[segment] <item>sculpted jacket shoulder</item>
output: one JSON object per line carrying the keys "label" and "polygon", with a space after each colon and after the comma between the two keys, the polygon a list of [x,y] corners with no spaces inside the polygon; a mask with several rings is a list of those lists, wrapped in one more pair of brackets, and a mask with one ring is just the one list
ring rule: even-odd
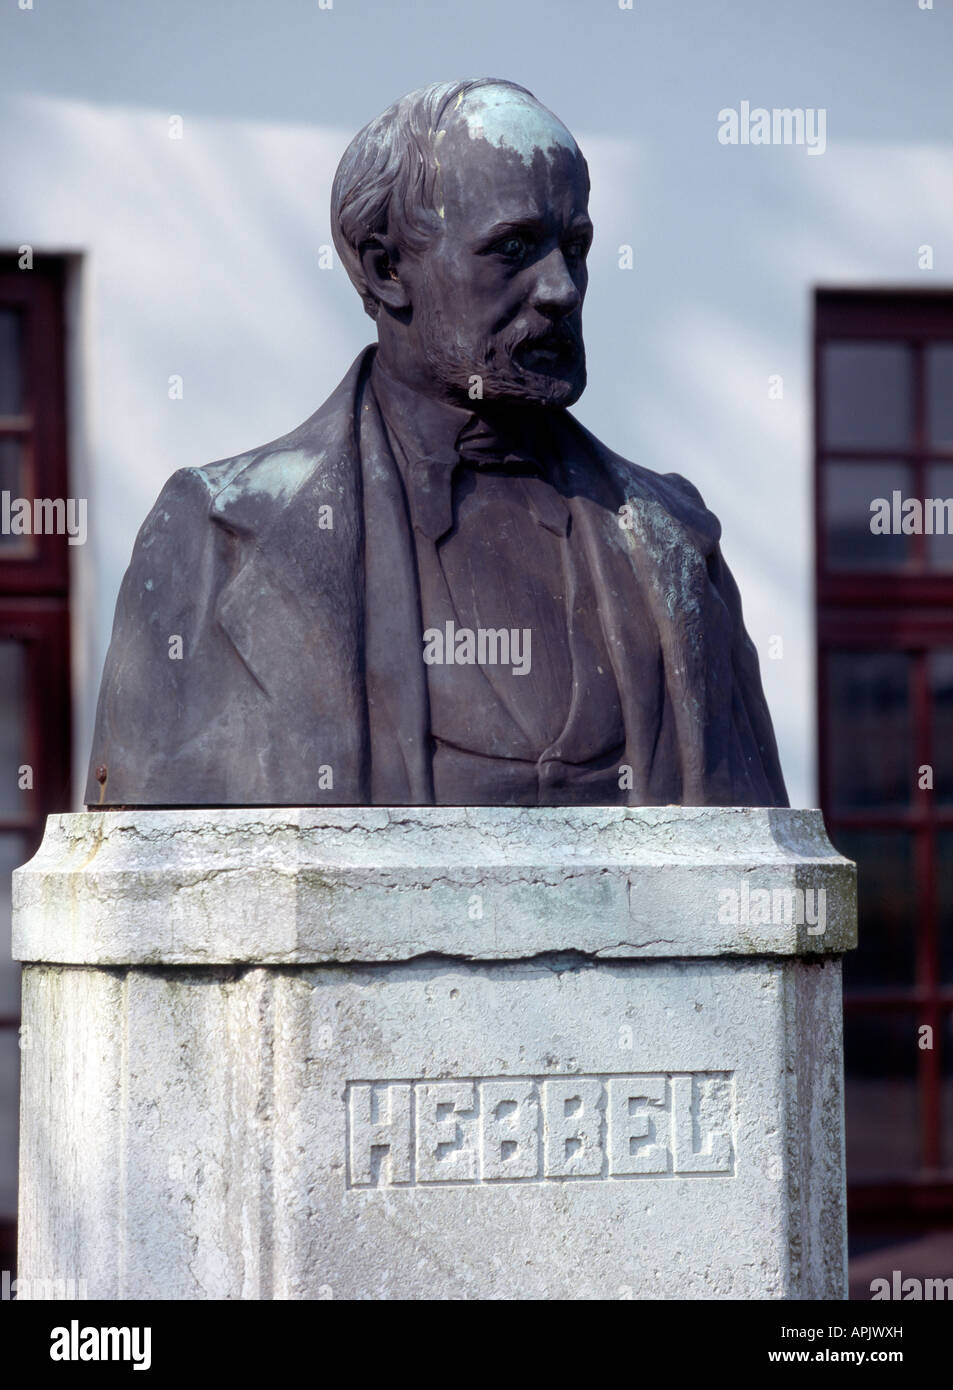
{"label": "sculpted jacket shoulder", "polygon": [[[295,431],[257,450],[201,468],[184,468],[170,478],[140,532],[121,587],[99,701],[86,797],[88,805],[363,804],[370,803],[370,734],[364,677],[364,490],[385,454],[383,426],[364,389],[374,348],[363,350],[327,402]],[[654,474],[613,454],[566,413],[564,429],[580,467],[601,467],[612,480],[624,512],[596,517],[591,546],[623,548],[646,595],[660,635],[666,679],[677,719],[680,760],[679,782],[668,799],[686,804],[786,805],[787,801],[753,645],[745,633],[737,588],[720,555],[718,522],[686,479]],[[410,802],[427,800],[426,741],[412,733],[403,742]],[[408,653],[408,727],[426,727],[420,651]],[[631,804],[647,799],[637,776]]]}
{"label": "sculpted jacket shoulder", "polygon": [[[120,593],[101,687],[87,790],[87,804],[357,804],[366,776],[366,715],[361,674],[363,541],[353,404],[360,357],[335,392],[313,416],[289,434],[254,451],[201,468],[182,469],[170,478],[138,535]],[[334,766],[334,793],[316,796],[320,765]],[[332,507],[332,529],[319,529],[322,505]],[[181,637],[182,659],[169,657],[170,638]]]}

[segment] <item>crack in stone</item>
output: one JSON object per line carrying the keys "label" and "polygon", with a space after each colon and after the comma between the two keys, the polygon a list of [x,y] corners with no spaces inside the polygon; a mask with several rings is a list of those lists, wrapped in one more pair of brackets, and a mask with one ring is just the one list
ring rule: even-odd
{"label": "crack in stone", "polygon": [[674,945],[674,939],[662,938],[653,938],[645,941],[637,942],[623,940],[604,947],[595,948],[591,953],[595,958],[604,958],[606,952],[625,947],[632,949],[643,949],[656,945]]}

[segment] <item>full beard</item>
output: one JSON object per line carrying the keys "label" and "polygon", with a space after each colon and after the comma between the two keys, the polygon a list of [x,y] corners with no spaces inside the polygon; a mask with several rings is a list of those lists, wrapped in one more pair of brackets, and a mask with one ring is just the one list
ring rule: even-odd
{"label": "full beard", "polygon": [[[586,386],[585,352],[580,334],[568,329],[556,330],[530,337],[524,333],[509,340],[502,334],[481,343],[465,344],[452,331],[440,332],[446,325],[439,324],[436,332],[427,335],[424,350],[425,360],[435,379],[458,404],[476,410],[479,400],[523,402],[552,407],[568,407],[578,400]],[[473,397],[474,378],[479,378],[481,395]]]}

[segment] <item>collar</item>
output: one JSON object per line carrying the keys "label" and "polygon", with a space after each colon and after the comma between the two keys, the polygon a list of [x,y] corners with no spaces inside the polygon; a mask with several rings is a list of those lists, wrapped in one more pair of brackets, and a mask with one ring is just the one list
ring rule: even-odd
{"label": "collar", "polygon": [[[515,447],[504,440],[476,413],[430,397],[397,380],[381,366],[375,351],[370,381],[385,419],[406,458],[399,464],[410,503],[413,525],[435,543],[453,527],[452,477],[464,451],[467,460],[477,466],[481,457],[499,455],[533,465],[541,473],[545,472],[538,455],[549,451],[545,440],[517,440]],[[568,533],[569,515],[566,503],[550,485],[535,477],[514,479],[527,488],[529,504],[538,523],[563,537]]]}
{"label": "collar", "polygon": [[473,426],[478,417],[472,412],[424,394],[398,380],[380,364],[379,355],[375,352],[371,374],[372,383],[388,424],[398,437],[411,465],[417,459],[444,457],[457,459],[456,440],[463,430]]}

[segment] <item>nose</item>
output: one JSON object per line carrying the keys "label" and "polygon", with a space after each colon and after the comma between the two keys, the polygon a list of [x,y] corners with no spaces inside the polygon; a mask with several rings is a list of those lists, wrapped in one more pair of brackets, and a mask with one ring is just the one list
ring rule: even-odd
{"label": "nose", "polygon": [[581,303],[582,297],[569,271],[561,248],[554,248],[549,255],[537,262],[537,274],[530,300],[534,308],[547,317],[560,318],[574,311]]}

